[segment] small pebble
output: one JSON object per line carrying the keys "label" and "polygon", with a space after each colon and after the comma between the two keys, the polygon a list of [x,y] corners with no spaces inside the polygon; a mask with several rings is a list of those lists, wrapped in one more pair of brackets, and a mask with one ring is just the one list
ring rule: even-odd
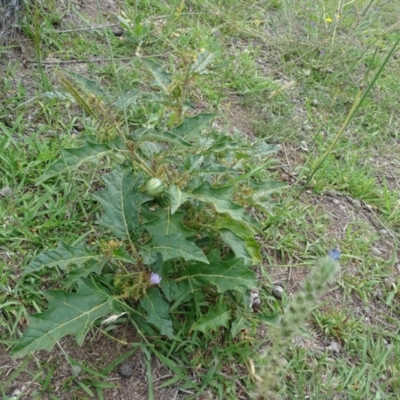
{"label": "small pebble", "polygon": [[3,187],[0,191],[0,196],[2,197],[6,197],[11,195],[12,193],[12,189],[8,186]]}
{"label": "small pebble", "polygon": [[379,231],[382,236],[387,236],[389,233],[387,230],[383,229],[382,229]]}
{"label": "small pebble", "polygon": [[250,308],[254,310],[255,309],[256,309],[261,305],[261,301],[259,295],[259,289],[255,287],[250,290]]}
{"label": "small pebble", "polygon": [[368,307],[364,307],[363,312],[364,310],[364,314],[367,316],[370,316],[371,314],[371,309]]}
{"label": "small pebble", "polygon": [[309,150],[309,149],[306,142],[305,141],[301,141],[300,144],[301,151],[302,150],[306,152],[310,151]]}
{"label": "small pebble", "polygon": [[71,367],[73,375],[77,377],[82,371],[82,368],[80,366],[76,365],[72,365]]}
{"label": "small pebble", "polygon": [[332,198],[332,203],[335,205],[339,204],[339,200],[335,198]]}
{"label": "small pebble", "polygon": [[381,289],[377,289],[374,294],[375,294],[375,297],[380,300],[383,301],[385,300],[385,298]]}
{"label": "small pebble", "polygon": [[382,255],[382,253],[377,247],[373,247],[372,246],[371,251],[373,254],[374,255],[378,257]]}
{"label": "small pebble", "polygon": [[372,212],[373,210],[373,206],[369,204],[365,204],[365,206],[368,210]]}
{"label": "small pebble", "polygon": [[341,351],[341,346],[338,342],[334,341],[331,341],[330,345],[326,347],[326,350],[337,353],[340,353]]}
{"label": "small pebble", "polygon": [[284,173],[281,175],[281,177],[282,181],[286,182],[290,182],[290,180],[291,180],[289,175]]}
{"label": "small pebble", "polygon": [[360,201],[359,201],[355,199],[354,200],[353,198],[352,203],[355,208],[361,208],[361,204]]}
{"label": "small pebble", "polygon": [[388,290],[391,290],[396,289],[396,283],[395,279],[394,279],[390,277],[385,277],[383,280],[383,282],[385,286]]}
{"label": "small pebble", "polygon": [[128,378],[132,377],[134,372],[134,368],[133,364],[129,362],[125,362],[125,363],[120,364],[117,371],[120,376],[124,378]]}
{"label": "small pebble", "polygon": [[278,286],[274,286],[273,291],[272,289],[272,293],[276,298],[281,299],[283,295],[284,291],[284,289],[280,286],[276,285]]}

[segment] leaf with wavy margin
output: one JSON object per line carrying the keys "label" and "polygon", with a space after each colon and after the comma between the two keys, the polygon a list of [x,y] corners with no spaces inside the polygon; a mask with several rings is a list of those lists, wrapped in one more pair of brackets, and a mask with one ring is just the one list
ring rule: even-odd
{"label": "leaf with wavy margin", "polygon": [[49,166],[46,172],[37,180],[36,185],[38,185],[48,179],[58,175],[67,171],[71,171],[79,168],[82,164],[87,162],[94,163],[98,162],[100,158],[111,153],[112,149],[108,145],[104,144],[92,143],[87,140],[81,148],[67,148],[62,150],[62,157]]}
{"label": "leaf with wavy margin", "polygon": [[229,322],[231,318],[231,313],[228,304],[223,304],[218,308],[210,307],[209,312],[205,315],[201,317],[192,325],[191,329],[192,331],[197,330],[206,333],[212,331],[217,331],[221,327],[229,328]]}
{"label": "leaf with wavy margin", "polygon": [[173,335],[173,325],[171,319],[169,315],[169,306],[163,299],[160,292],[156,287],[146,294],[146,296],[142,298],[140,302],[142,306],[147,312],[147,321],[157,327],[161,334],[167,336],[172,339]]}
{"label": "leaf with wavy margin", "polygon": [[68,265],[73,264],[79,267],[89,260],[100,260],[100,256],[91,252],[84,246],[73,247],[63,242],[59,242],[57,248],[46,252],[43,252],[32,260],[24,270],[23,275],[38,271],[45,267],[50,268],[58,267],[64,271]]}
{"label": "leaf with wavy margin", "polygon": [[182,276],[176,281],[188,280],[193,283],[193,286],[200,285],[214,285],[220,294],[229,290],[235,290],[244,293],[248,290],[257,285],[257,281],[253,272],[246,267],[242,258],[223,261],[220,258],[218,250],[214,250],[208,254],[209,264],[207,265],[200,263],[194,263],[185,268],[182,272]]}
{"label": "leaf with wavy margin", "polygon": [[174,258],[178,259],[181,258],[187,261],[190,260],[200,261],[204,263],[208,263],[208,261],[202,250],[194,243],[185,239],[185,236],[180,232],[179,232],[168,235],[156,235],[152,237],[149,243],[142,247],[140,253],[143,257],[143,262],[146,264],[153,264],[157,259],[157,254],[160,253],[164,262]]}
{"label": "leaf with wavy margin", "polygon": [[175,214],[171,215],[168,210],[160,208],[152,212],[152,216],[155,218],[145,224],[145,229],[153,235],[169,235],[175,233],[182,233],[184,237],[194,236],[197,233],[193,230],[189,229],[184,225],[183,226],[182,220],[186,213],[180,212],[176,212]]}
{"label": "leaf with wavy margin", "polygon": [[17,357],[22,357],[31,352],[44,349],[44,350],[51,351],[58,340],[67,335],[71,334],[75,336],[78,345],[82,345],[86,334],[93,324],[97,319],[106,315],[113,311],[109,296],[98,292],[89,279],[81,278],[78,285],[78,290],[73,293],[66,292],[61,290],[50,290],[43,293],[44,297],[48,300],[49,306],[48,310],[42,313],[29,315],[29,326],[19,342],[12,351],[12,356]]}
{"label": "leaf with wavy margin", "polygon": [[102,205],[105,211],[104,215],[99,218],[98,222],[108,228],[121,240],[133,239],[139,230],[139,210],[141,198],[140,194],[137,190],[136,180],[131,168],[124,168],[121,165],[109,174],[102,176],[105,183],[105,188],[100,192],[94,193],[93,197],[97,199]]}

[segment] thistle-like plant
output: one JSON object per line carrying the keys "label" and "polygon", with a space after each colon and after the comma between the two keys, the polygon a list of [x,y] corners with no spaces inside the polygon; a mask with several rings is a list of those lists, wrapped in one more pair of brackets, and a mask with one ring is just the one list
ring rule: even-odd
{"label": "thistle-like plant", "polygon": [[[269,208],[270,194],[284,185],[269,180],[266,167],[273,162],[275,147],[266,144],[250,145],[242,136],[233,136],[213,127],[214,114],[185,115],[184,97],[176,98],[174,78],[151,60],[143,60],[156,80],[153,92],[143,92],[140,87],[116,97],[94,82],[80,75],[71,74],[62,78],[62,84],[68,93],[58,97],[77,103],[92,120],[92,134],[81,137],[81,147],[63,149],[60,159],[50,166],[38,183],[48,182],[62,174],[79,174],[82,166],[89,163],[102,164],[105,159],[112,170],[102,176],[104,187],[92,195],[103,207],[104,213],[98,219],[97,235],[102,239],[98,245],[83,242],[73,246],[63,242],[33,259],[24,271],[24,276],[37,283],[51,269],[56,269],[61,279],[61,290],[51,290],[44,293],[50,308],[43,313],[31,315],[28,329],[14,349],[14,355],[21,356],[39,349],[51,350],[55,343],[66,334],[74,334],[79,344],[95,321],[110,314],[126,315],[147,340],[152,336],[173,337],[184,324],[188,331],[206,331],[230,328],[232,337],[245,328],[250,312],[248,304],[249,289],[257,285],[251,266],[262,261],[258,244],[253,235],[261,230],[248,211],[257,208],[264,211]],[[207,58],[203,53],[189,70],[191,81],[206,70]]]}

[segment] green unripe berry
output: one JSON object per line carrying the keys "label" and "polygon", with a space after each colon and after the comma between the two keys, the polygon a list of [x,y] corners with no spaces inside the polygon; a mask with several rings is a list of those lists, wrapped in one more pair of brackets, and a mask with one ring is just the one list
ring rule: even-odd
{"label": "green unripe berry", "polygon": [[147,182],[146,189],[146,190],[148,194],[156,197],[161,195],[164,191],[165,189],[165,185],[160,179],[156,178],[152,178]]}
{"label": "green unripe berry", "polygon": [[170,206],[171,202],[171,197],[169,193],[167,192],[163,192],[156,200],[157,202],[160,207],[166,207]]}

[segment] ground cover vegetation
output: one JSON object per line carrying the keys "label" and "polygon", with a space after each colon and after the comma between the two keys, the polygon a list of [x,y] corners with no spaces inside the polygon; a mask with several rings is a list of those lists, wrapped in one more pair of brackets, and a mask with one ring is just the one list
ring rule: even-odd
{"label": "ground cover vegetation", "polygon": [[397,111],[400,83],[398,18],[400,5],[382,1],[325,2],[263,1],[143,1],[71,3],[48,1],[27,3],[19,18],[20,32],[0,48],[2,80],[0,107],[0,289],[1,397],[6,398],[111,398],[124,394],[131,398],[266,399],[281,398],[396,399],[400,386],[400,362],[398,279],[399,193],[399,116]]}

